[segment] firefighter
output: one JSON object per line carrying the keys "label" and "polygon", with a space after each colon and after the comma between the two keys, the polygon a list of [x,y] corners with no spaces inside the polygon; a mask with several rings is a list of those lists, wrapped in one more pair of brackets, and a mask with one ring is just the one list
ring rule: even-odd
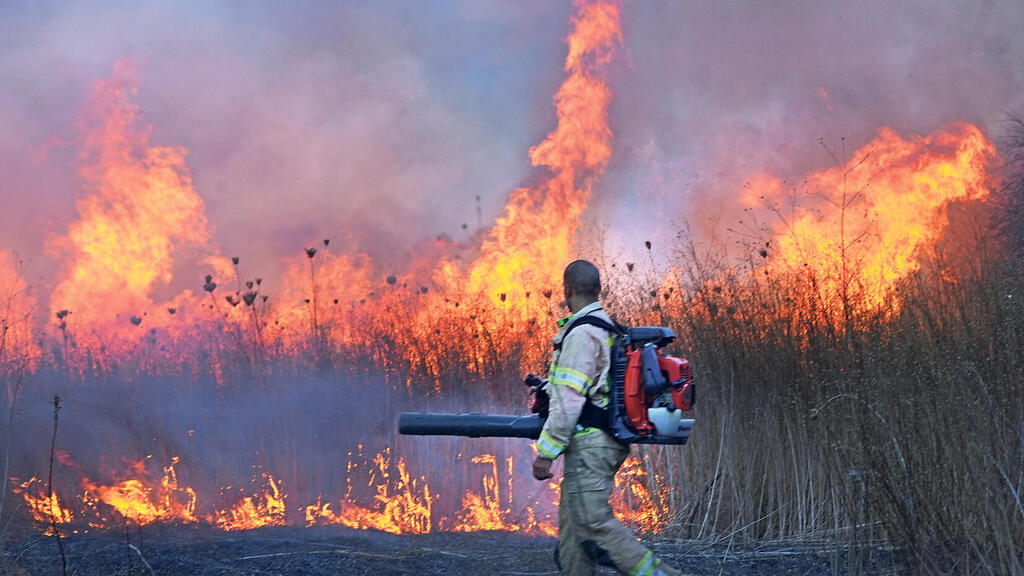
{"label": "firefighter", "polygon": [[629,530],[614,517],[609,501],[615,474],[629,454],[630,449],[599,428],[581,426],[578,420],[586,402],[590,402],[600,409],[608,405],[611,333],[592,325],[577,326],[563,339],[565,329],[573,319],[585,315],[594,315],[611,322],[598,300],[601,288],[598,268],[588,261],[576,260],[564,270],[563,291],[571,315],[559,321],[560,332],[554,337],[555,350],[548,376],[549,414],[536,445],[538,454],[533,464],[533,475],[538,481],[552,478],[551,466],[555,459],[564,454],[559,515],[559,540],[556,559],[563,575],[591,575],[598,563],[614,566],[621,574],[651,576],[673,576],[681,573],[664,563],[638,541]]}

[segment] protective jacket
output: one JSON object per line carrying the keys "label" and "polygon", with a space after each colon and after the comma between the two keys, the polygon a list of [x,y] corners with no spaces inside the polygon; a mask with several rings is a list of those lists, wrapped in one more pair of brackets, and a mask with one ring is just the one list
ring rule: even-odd
{"label": "protective jacket", "polygon": [[585,403],[590,402],[599,408],[607,407],[609,393],[608,378],[610,362],[610,349],[612,335],[598,327],[590,325],[578,326],[565,336],[566,329],[576,317],[594,315],[611,323],[611,318],[604,312],[599,302],[595,302],[559,322],[561,329],[553,340],[555,350],[549,367],[547,392],[550,398],[549,414],[536,445],[539,454],[554,460],[566,449],[573,434],[584,431],[576,426]]}

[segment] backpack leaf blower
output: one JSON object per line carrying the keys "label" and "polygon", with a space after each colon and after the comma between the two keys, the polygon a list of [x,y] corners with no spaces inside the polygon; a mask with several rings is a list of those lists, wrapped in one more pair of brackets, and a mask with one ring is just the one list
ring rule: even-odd
{"label": "backpack leaf blower", "polygon": [[[664,327],[646,326],[627,328],[590,315],[575,319],[563,334],[582,324],[595,325],[613,334],[608,382],[610,389],[608,406],[602,410],[588,400],[578,422],[582,425],[601,428],[622,443],[682,445],[686,443],[692,431],[694,420],[682,418],[683,412],[691,410],[695,404],[696,390],[688,360],[666,355],[661,348],[675,340],[674,331]],[[530,373],[524,380],[530,391],[530,415],[452,414],[406,412],[399,415],[399,433],[409,435],[450,435],[472,437],[509,437],[538,439],[547,415],[547,382]]]}

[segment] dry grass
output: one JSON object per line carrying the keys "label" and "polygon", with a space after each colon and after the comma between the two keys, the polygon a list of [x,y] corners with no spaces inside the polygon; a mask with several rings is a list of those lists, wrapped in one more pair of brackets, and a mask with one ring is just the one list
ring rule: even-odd
{"label": "dry grass", "polygon": [[[608,304],[622,322],[670,325],[682,336],[673,351],[690,358],[700,385],[695,436],[686,448],[642,448],[655,506],[669,519],[664,534],[716,542],[793,540],[842,542],[851,553],[836,558],[836,572],[859,573],[874,565],[878,545],[895,545],[901,568],[928,574],[1024,574],[1024,283],[1020,258],[1013,255],[1005,238],[985,233],[994,216],[981,207],[953,207],[948,235],[925,260],[921,270],[904,281],[886,310],[864,306],[849,297],[820,295],[818,279],[801,274],[764,274],[756,249],[747,267],[730,266],[715,251],[703,252],[684,237],[670,254],[676,270],[667,282],[653,255],[648,263],[604,262],[610,277]],[[521,410],[520,367],[550,337],[545,328],[517,327],[510,337],[506,322],[479,323],[474,318],[490,312],[436,319],[438,325],[404,331],[415,319],[399,306],[353,327],[363,339],[341,346],[324,342],[324,335],[341,329],[317,309],[330,295],[316,295],[307,345],[289,349],[270,342],[255,316],[251,332],[222,330],[197,335],[186,363],[166,364],[154,347],[134,351],[135,366],[113,367],[85,358],[81,381],[117,379],[119,373],[147,373],[184,382],[177,391],[183,406],[212,379],[220,396],[242,402],[253,388],[283,395],[273,382],[305,382],[314,372],[323,380],[348,382],[362,394],[384,396],[383,410],[373,414],[392,419],[402,407]],[[266,423],[267,458],[293,479],[316,467],[304,452],[305,424],[299,417]],[[394,431],[390,425],[371,431],[379,442],[395,445]],[[1019,203],[1024,163],[1005,196]],[[60,362],[67,350],[54,352],[53,373],[70,373]],[[458,479],[451,485],[459,494],[467,487]],[[429,452],[409,457],[429,461]],[[145,413],[124,418],[143,421]]]}

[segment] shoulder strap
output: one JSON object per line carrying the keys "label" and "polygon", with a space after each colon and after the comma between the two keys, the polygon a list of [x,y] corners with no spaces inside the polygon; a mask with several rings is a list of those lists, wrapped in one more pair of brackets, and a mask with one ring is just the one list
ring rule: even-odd
{"label": "shoulder strap", "polygon": [[[599,428],[614,437],[613,429],[609,420],[610,413],[608,408],[599,408],[587,399],[581,411],[577,424],[586,428],[590,427]],[[601,328],[618,336],[626,335],[626,327],[613,321],[609,322],[599,317],[591,315],[585,315],[573,320],[563,333],[562,340],[554,346],[556,351],[560,350],[561,344],[571,331],[578,326],[589,325]]]}
{"label": "shoulder strap", "polygon": [[616,323],[609,322],[599,317],[587,314],[573,320],[563,333],[562,340],[553,346],[556,351],[561,349],[561,345],[570,332],[578,326],[587,325],[593,325],[613,333],[617,335],[621,335],[625,333],[625,327]]}

